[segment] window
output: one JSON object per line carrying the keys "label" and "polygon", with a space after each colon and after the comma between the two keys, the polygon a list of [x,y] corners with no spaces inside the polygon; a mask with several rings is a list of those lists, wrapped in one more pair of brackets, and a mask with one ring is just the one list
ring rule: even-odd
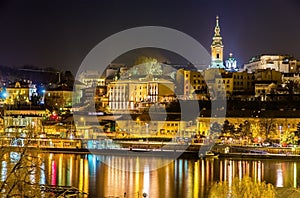
{"label": "window", "polygon": [[218,52],[217,55],[217,59],[221,58],[220,57]]}

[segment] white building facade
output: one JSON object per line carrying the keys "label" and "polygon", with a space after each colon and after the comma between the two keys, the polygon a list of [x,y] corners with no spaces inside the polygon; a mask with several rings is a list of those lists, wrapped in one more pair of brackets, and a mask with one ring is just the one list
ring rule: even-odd
{"label": "white building facade", "polygon": [[108,93],[109,107],[111,111],[118,111],[137,110],[146,104],[157,103],[169,102],[173,100],[174,96],[174,83],[170,81],[165,79],[161,79],[153,78],[154,79],[146,78],[140,78],[136,79],[132,79],[120,80],[112,82],[108,85]]}
{"label": "white building facade", "polygon": [[244,64],[244,69],[247,69],[248,72],[254,72],[255,70],[262,69],[273,69],[280,72],[285,73],[291,73],[296,72],[297,68],[297,60],[289,58],[289,57],[281,55],[260,55],[262,56],[253,57],[248,63]]}

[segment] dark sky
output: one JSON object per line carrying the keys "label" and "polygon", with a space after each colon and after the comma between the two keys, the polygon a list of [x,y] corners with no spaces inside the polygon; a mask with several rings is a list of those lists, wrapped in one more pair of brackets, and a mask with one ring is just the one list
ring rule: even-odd
{"label": "dark sky", "polygon": [[179,30],[193,37],[209,50],[213,33],[216,15],[220,16],[221,33],[225,47],[225,55],[232,51],[238,60],[238,65],[242,65],[253,56],[264,53],[271,53],[290,54],[300,60],[300,0],[253,0],[249,1],[235,0],[211,0],[207,1],[195,0],[188,0],[184,1],[174,0],[157,1],[153,0],[128,0],[116,1],[112,0],[102,1],[69,1],[65,0],[51,1],[27,1],[0,1],[0,64],[10,66],[21,66],[27,64],[45,67],[52,66],[66,70],[70,70],[75,73],[86,55],[94,46],[107,37],[124,29],[140,26],[164,26]]}

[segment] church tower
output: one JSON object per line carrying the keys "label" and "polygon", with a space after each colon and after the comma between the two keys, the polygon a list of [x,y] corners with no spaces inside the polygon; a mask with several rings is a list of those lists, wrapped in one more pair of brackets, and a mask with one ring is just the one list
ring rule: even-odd
{"label": "church tower", "polygon": [[216,25],[214,31],[215,32],[213,37],[213,41],[211,45],[211,68],[225,68],[223,62],[223,47],[224,47],[222,43],[222,38],[220,34],[219,19],[218,15],[217,17],[216,15]]}
{"label": "church tower", "polygon": [[238,71],[237,62],[235,58],[234,58],[232,53],[230,53],[228,58],[225,62],[226,66],[226,70],[229,71],[233,72],[234,71]]}

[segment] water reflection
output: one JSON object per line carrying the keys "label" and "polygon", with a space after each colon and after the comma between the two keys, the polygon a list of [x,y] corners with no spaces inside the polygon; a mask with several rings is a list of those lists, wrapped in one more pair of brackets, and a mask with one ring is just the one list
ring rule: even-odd
{"label": "water reflection", "polygon": [[46,177],[47,184],[63,186],[72,186],[76,187],[80,190],[85,192],[89,192],[89,174],[90,176],[89,169],[89,162],[85,155],[81,156],[82,155],[76,155],[56,154],[48,154],[45,158],[45,163],[48,167],[43,168],[46,172],[47,178]]}
{"label": "water reflection", "polygon": [[[150,165],[154,161],[160,161],[161,164],[166,159],[160,158],[149,157],[146,159],[141,159],[138,157],[126,157],[91,155],[59,154],[44,154],[40,169],[36,169],[31,180],[44,184],[68,186],[73,186],[85,192],[89,193],[90,197],[107,197],[111,196],[120,197],[124,197],[126,192],[126,197],[142,197],[143,193],[147,193],[147,197],[192,197],[197,198],[206,196],[214,182],[219,181],[228,181],[230,185],[235,177],[241,179],[246,176],[250,176],[256,181],[264,181],[271,183],[277,187],[299,187],[299,162],[289,161],[261,160],[241,160],[219,159],[195,160],[197,159],[178,159],[171,163],[158,169],[152,170],[150,166],[145,166],[141,167],[140,161],[148,161]],[[11,159],[11,155],[0,161],[1,174],[0,178],[3,182],[7,174],[7,164]],[[127,166],[129,171],[120,170],[112,167]],[[102,163],[103,160],[109,161],[109,163]],[[142,167],[143,172],[139,171]]]}

